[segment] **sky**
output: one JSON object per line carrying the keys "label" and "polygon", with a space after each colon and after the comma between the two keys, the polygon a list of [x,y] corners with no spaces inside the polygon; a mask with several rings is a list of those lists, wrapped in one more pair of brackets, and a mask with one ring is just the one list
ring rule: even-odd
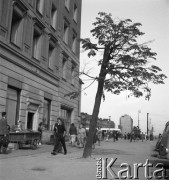
{"label": "sky", "polygon": [[[98,12],[102,12],[111,13],[113,18],[126,19],[130,19],[134,22],[138,22],[142,24],[140,30],[146,34],[139,41],[145,43],[143,42],[153,41],[147,45],[157,54],[156,59],[152,64],[159,66],[164,74],[168,77],[165,81],[165,85],[151,85],[152,93],[150,100],[148,102],[144,97],[140,98],[127,98],[128,92],[124,92],[119,95],[114,95],[110,93],[105,93],[105,101],[102,101],[101,104],[99,115],[100,118],[109,118],[114,121],[117,127],[119,124],[119,120],[121,116],[126,114],[130,116],[133,120],[133,125],[136,126],[138,125],[138,119],[141,131],[146,132],[147,128],[147,112],[148,114],[149,125],[154,127],[154,134],[162,133],[166,122],[169,121],[169,57],[168,53],[169,43],[169,0],[82,0],[81,34],[81,38],[92,38],[90,31],[95,27],[91,24],[96,21],[94,19],[98,16]],[[90,114],[92,114],[95,98],[97,87],[97,82],[89,86],[91,82],[87,77],[80,76],[84,83],[82,87],[82,98],[81,111]],[[97,64],[97,60],[102,58],[101,53],[99,56],[89,59],[85,52],[81,49],[80,62],[81,70],[85,70],[91,75],[98,75],[99,69]],[[87,88],[85,87],[90,86]]]}

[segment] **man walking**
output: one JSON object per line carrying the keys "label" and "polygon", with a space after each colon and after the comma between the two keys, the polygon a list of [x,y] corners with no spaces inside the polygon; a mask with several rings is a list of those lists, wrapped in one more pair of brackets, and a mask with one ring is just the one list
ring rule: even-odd
{"label": "man walking", "polygon": [[0,153],[2,153],[2,150],[5,154],[8,146],[8,132],[9,134],[8,127],[6,117],[6,112],[2,112],[2,118],[0,120]]}
{"label": "man walking", "polygon": [[58,151],[60,143],[61,143],[64,150],[64,155],[68,154],[67,153],[67,151],[65,141],[66,130],[63,122],[61,118],[58,118],[58,123],[55,124],[54,128],[55,138],[55,142],[53,152],[50,154],[55,155],[56,155]]}
{"label": "man walking", "polygon": [[77,134],[77,130],[75,126],[74,127],[74,123],[72,123],[70,127],[69,132],[71,138],[71,142],[72,146],[76,146],[75,145]]}

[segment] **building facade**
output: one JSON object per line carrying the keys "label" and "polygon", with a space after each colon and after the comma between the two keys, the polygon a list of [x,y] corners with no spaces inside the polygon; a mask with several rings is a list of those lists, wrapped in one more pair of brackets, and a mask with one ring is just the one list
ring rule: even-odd
{"label": "building facade", "polygon": [[76,123],[80,122],[80,97],[71,100],[66,94],[75,91],[80,91],[81,83],[78,76],[79,68],[79,62],[80,44],[79,40],[80,36],[81,16],[81,0],[1,0],[0,3],[0,112],[6,111],[7,113],[8,124],[12,126],[16,124],[18,120],[22,121],[24,129],[28,129],[37,130],[39,122],[43,122],[47,131],[51,131],[58,117],[62,117],[64,119],[67,130],[72,122]]}
{"label": "building facade", "polygon": [[[106,119],[98,118],[97,123],[97,128],[115,128],[115,124],[114,121],[110,121],[110,119]],[[86,113],[83,113],[82,111],[81,116],[81,123],[87,128],[89,128],[90,122],[92,119],[92,115],[90,115]]]}
{"label": "building facade", "polygon": [[120,122],[119,126],[123,135],[124,133],[125,135],[125,131],[127,133],[131,133],[131,132],[133,128],[133,119],[128,115],[124,115],[120,117]]}

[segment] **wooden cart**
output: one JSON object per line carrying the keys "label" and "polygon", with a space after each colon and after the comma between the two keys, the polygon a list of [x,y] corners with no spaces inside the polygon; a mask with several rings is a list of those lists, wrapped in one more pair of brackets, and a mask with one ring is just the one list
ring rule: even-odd
{"label": "wooden cart", "polygon": [[21,131],[19,132],[10,132],[9,135],[9,142],[14,143],[18,143],[19,147],[19,148],[23,146],[24,145],[30,145],[30,146],[33,150],[37,148],[37,145],[40,140],[41,135],[40,132],[36,131]]}

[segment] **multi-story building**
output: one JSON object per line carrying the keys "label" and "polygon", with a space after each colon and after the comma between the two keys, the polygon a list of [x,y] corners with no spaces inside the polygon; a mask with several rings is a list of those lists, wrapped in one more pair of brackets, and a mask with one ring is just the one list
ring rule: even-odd
{"label": "multi-story building", "polygon": [[24,129],[28,129],[37,130],[39,122],[43,122],[45,125],[47,130],[50,131],[59,116],[64,118],[67,130],[72,122],[76,123],[80,121],[80,97],[73,99],[71,99],[66,95],[74,91],[80,91],[81,83],[78,76],[79,68],[79,64],[80,44],[79,40],[80,36],[81,16],[81,0],[1,0],[0,3],[0,112],[6,111],[7,113],[8,124],[11,126],[16,124],[18,120],[22,121]]}
{"label": "multi-story building", "polygon": [[131,132],[133,128],[133,119],[128,115],[124,115],[120,117],[120,122],[119,126],[121,130],[122,134],[128,133],[132,133]]}

